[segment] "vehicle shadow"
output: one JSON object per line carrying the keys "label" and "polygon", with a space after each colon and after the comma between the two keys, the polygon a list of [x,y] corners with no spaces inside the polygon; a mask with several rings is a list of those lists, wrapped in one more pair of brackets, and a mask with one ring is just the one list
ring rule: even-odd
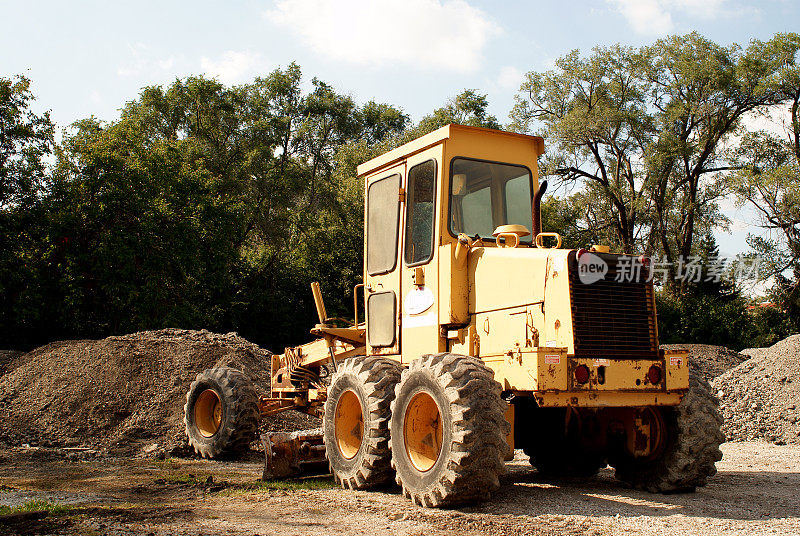
{"label": "vehicle shadow", "polygon": [[527,516],[550,515],[630,517],[677,515],[735,520],[755,520],[789,518],[800,518],[800,473],[756,471],[752,472],[720,470],[716,475],[710,478],[707,486],[699,488],[693,493],[659,494],[631,489],[616,479],[612,468],[603,469],[595,478],[547,478],[528,466],[509,466],[509,474],[503,477],[501,487],[490,502],[459,510],[464,512],[521,515]]}

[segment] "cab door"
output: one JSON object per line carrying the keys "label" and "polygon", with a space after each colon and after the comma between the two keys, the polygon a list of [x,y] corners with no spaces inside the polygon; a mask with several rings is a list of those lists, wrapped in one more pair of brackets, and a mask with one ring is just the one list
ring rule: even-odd
{"label": "cab door", "polygon": [[436,250],[439,179],[439,167],[435,156],[441,155],[441,148],[437,147],[409,158],[407,164],[406,190],[403,225],[402,286],[402,332],[403,342],[401,363],[408,363],[425,354],[447,350],[444,346],[445,340],[440,335],[437,299],[439,290],[439,271]]}
{"label": "cab door", "polygon": [[368,178],[366,186],[365,233],[365,270],[367,355],[395,355],[400,353],[400,317],[399,298],[401,294],[400,264],[399,260],[401,219],[404,193],[402,187],[405,178],[406,168],[404,163]]}

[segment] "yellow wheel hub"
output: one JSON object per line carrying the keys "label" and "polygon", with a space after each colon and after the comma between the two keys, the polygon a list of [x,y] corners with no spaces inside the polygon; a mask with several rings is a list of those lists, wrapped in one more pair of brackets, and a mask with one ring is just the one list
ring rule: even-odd
{"label": "yellow wheel hub", "polygon": [[356,456],[361,446],[363,437],[364,427],[364,422],[361,405],[357,395],[351,390],[347,390],[342,395],[337,404],[335,415],[335,434],[337,445],[342,455],[347,459],[351,459]]}
{"label": "yellow wheel hub", "polygon": [[433,398],[427,393],[421,392],[414,395],[406,409],[404,421],[404,441],[407,453],[412,463],[417,470],[424,472],[432,468],[436,462],[441,452],[443,431],[441,415],[438,406]]}
{"label": "yellow wheel hub", "polygon": [[203,437],[210,437],[214,435],[220,427],[222,420],[222,403],[217,393],[211,389],[206,389],[198,397],[194,407],[194,421],[198,429]]}
{"label": "yellow wheel hub", "polygon": [[658,410],[649,407],[634,413],[631,433],[628,434],[628,443],[627,447],[630,454],[637,458],[649,460],[658,457],[661,453],[666,442],[667,432],[665,423],[661,414]]}

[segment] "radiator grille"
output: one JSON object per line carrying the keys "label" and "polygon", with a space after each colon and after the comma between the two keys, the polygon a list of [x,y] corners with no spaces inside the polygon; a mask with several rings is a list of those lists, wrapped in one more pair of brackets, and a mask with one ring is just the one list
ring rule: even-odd
{"label": "radiator grille", "polygon": [[597,254],[609,267],[603,279],[589,284],[583,284],[578,274],[578,263],[572,251],[569,261],[571,303],[576,357],[603,358],[658,359],[658,349],[656,318],[652,283],[647,281],[647,273],[636,258],[608,254]]}

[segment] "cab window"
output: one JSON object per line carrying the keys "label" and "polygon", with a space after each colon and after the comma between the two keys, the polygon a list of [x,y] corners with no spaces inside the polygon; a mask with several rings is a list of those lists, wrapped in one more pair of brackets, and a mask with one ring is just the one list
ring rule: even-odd
{"label": "cab window", "polygon": [[[449,213],[449,228],[453,236],[463,232],[472,238],[477,235],[484,239],[493,240],[492,234],[497,227],[508,224],[522,224],[530,231],[532,227],[532,191],[531,174],[527,167],[463,158],[456,158],[451,162]],[[532,239],[530,235],[522,238],[521,242],[530,243]]]}
{"label": "cab window", "polygon": [[433,159],[411,168],[408,175],[407,199],[404,260],[407,265],[421,264],[429,261],[433,254],[434,236],[436,173],[436,165]]}

